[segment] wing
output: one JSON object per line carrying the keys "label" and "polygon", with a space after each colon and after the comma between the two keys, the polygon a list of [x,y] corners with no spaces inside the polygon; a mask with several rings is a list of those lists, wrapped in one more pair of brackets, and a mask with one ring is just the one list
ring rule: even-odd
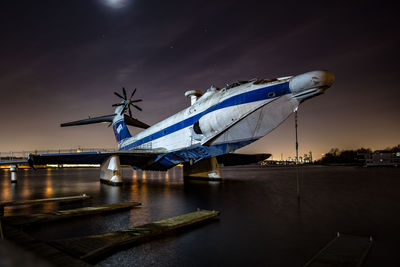
{"label": "wing", "polygon": [[160,153],[145,151],[130,151],[126,152],[120,151],[114,152],[87,152],[67,153],[45,154],[38,154],[40,155],[33,154],[29,155],[28,161],[30,166],[50,164],[100,164],[104,162],[108,157],[115,155],[119,157],[121,165],[128,165],[132,166],[136,168],[147,170],[163,170],[166,168],[158,164],[156,160],[160,154]]}
{"label": "wing", "polygon": [[[171,167],[162,165],[159,161],[162,157],[166,155],[165,153],[153,151],[135,150],[131,151],[97,152],[56,153],[50,154],[30,154],[27,159],[14,160],[0,161],[0,165],[8,165],[29,164],[33,169],[35,165],[58,164],[101,164],[109,157],[115,155],[119,157],[121,165],[128,165],[139,169],[148,170],[164,171]],[[231,153],[217,156],[217,161],[225,166],[229,166],[253,164],[266,159],[270,157],[271,154],[244,154]]]}

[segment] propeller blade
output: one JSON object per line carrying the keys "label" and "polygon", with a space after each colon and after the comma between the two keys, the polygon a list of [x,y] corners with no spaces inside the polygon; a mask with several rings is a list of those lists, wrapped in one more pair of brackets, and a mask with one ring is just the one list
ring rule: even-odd
{"label": "propeller blade", "polygon": [[124,87],[122,87],[123,90],[124,100],[128,100],[127,99],[126,91]]}
{"label": "propeller blade", "polygon": [[133,106],[137,109],[141,111],[142,111],[142,109],[136,105],[132,104],[132,106]]}
{"label": "propeller blade", "polygon": [[132,114],[131,109],[129,104],[128,108],[130,117],[132,117]]}
{"label": "propeller blade", "polygon": [[133,99],[132,98],[135,93],[137,89],[136,87],[133,92],[132,91],[131,95],[129,99]]}
{"label": "propeller blade", "polygon": [[139,99],[131,101],[131,103],[134,103],[144,101],[142,99]]}
{"label": "propeller blade", "polygon": [[113,104],[112,107],[120,106],[124,105],[124,103],[121,103],[117,104]]}
{"label": "propeller blade", "polygon": [[123,99],[123,98],[119,93],[115,92],[114,93],[115,95]]}

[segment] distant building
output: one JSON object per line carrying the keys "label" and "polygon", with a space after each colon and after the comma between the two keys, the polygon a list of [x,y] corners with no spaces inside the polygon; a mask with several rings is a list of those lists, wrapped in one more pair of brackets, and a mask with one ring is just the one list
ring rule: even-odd
{"label": "distant building", "polygon": [[400,152],[392,152],[381,150],[377,150],[377,151],[370,153],[358,153],[358,157],[360,161],[364,162],[365,166],[369,167],[378,166],[396,166],[394,167],[400,166]]}

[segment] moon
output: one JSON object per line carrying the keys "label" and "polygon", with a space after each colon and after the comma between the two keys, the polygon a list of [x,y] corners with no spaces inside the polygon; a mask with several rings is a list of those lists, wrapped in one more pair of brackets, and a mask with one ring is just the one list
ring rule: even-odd
{"label": "moon", "polygon": [[101,0],[102,3],[107,6],[114,9],[120,9],[125,7],[132,1],[128,0]]}

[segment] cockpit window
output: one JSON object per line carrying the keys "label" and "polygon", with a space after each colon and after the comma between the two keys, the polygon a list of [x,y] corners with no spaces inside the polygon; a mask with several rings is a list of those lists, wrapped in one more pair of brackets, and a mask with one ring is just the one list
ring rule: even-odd
{"label": "cockpit window", "polygon": [[262,84],[269,83],[274,81],[278,81],[277,80],[276,78],[272,78],[268,79],[260,79],[256,80],[253,84],[257,85],[258,84]]}
{"label": "cockpit window", "polygon": [[237,82],[230,84],[226,86],[226,89],[230,89],[241,85],[243,83]]}
{"label": "cockpit window", "polygon": [[257,79],[254,79],[246,81],[241,81],[235,82],[226,86],[225,89],[229,89],[245,84],[256,80]]}

